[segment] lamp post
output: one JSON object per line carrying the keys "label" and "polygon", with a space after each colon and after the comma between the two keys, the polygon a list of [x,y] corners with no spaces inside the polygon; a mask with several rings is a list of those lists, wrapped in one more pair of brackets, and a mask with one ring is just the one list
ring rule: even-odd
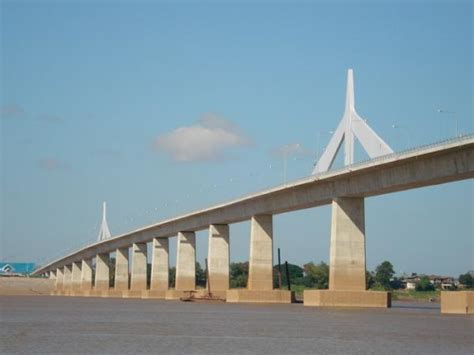
{"label": "lamp post", "polygon": [[458,137],[458,122],[456,116],[456,112],[447,110],[439,109],[437,109],[437,112],[440,114],[446,114],[451,115],[451,117],[455,122],[455,137]]}

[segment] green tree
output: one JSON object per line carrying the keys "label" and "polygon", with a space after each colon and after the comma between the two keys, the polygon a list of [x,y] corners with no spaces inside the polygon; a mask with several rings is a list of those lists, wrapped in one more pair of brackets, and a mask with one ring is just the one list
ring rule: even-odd
{"label": "green tree", "polygon": [[368,289],[372,288],[372,287],[375,283],[375,278],[373,273],[368,271],[366,271],[366,288]]}
{"label": "green tree", "polygon": [[147,272],[146,276],[147,282],[147,287],[150,288],[151,284],[151,270],[152,266],[151,263],[147,263]]}
{"label": "green tree", "polygon": [[390,285],[391,289],[396,290],[398,290],[402,288],[402,279],[400,278],[395,277],[390,281]]}
{"label": "green tree", "polygon": [[230,287],[235,288],[242,288],[247,286],[248,274],[249,266],[248,262],[245,262],[241,263],[231,263],[230,266]]}
{"label": "green tree", "polygon": [[376,267],[375,280],[378,284],[379,284],[386,290],[390,290],[391,288],[390,282],[392,278],[395,273],[393,266],[389,261],[385,261]]}
{"label": "green tree", "polygon": [[[288,264],[288,268],[290,277],[290,281],[292,285],[298,285],[302,284],[303,274],[303,268],[297,265],[292,264]],[[273,269],[274,285],[275,289],[279,287],[279,278],[278,274],[279,272],[278,265],[275,265]],[[285,264],[281,264],[282,280],[282,288],[288,285],[286,274]]]}
{"label": "green tree", "polygon": [[114,287],[115,281],[115,263],[116,265],[115,258],[110,256],[108,264],[109,266],[109,287]]}
{"label": "green tree", "polygon": [[468,272],[469,273],[459,275],[459,283],[463,285],[466,288],[473,288],[474,286],[474,280],[471,274]]}
{"label": "green tree", "polygon": [[205,272],[202,268],[199,262],[196,262],[195,270],[196,276],[196,286],[206,287],[206,276]]}
{"label": "green tree", "polygon": [[315,288],[320,289],[327,289],[329,282],[329,267],[326,263],[322,262],[317,265],[311,262],[304,265],[304,271],[303,284],[307,287]]}
{"label": "green tree", "polygon": [[169,270],[169,287],[171,288],[175,287],[176,267],[170,267]]}
{"label": "green tree", "polygon": [[416,284],[415,290],[416,288],[416,291],[432,291],[435,289],[433,285],[427,276],[423,276],[419,279],[421,280]]}

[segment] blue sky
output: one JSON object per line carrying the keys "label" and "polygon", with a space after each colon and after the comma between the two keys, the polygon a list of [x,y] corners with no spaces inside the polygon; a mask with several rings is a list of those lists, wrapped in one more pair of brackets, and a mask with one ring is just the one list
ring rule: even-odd
{"label": "blue sky", "polygon": [[[15,1],[1,1],[2,64],[1,95],[2,218],[0,259],[40,262],[96,239],[103,199],[108,202],[109,227],[114,234],[281,183],[285,179],[280,147],[299,144],[288,159],[287,179],[309,176],[318,150],[326,145],[344,110],[346,69],[354,68],[356,105],[358,112],[395,151],[455,136],[457,121],[458,133],[473,132],[472,5],[469,1],[419,2],[260,2],[183,2]],[[466,181],[366,199],[367,266],[370,270],[385,259],[392,261],[397,272],[420,272],[456,275],[474,268],[473,181]],[[298,264],[329,259],[330,207],[322,207],[274,217],[275,248],[280,246],[283,258]],[[233,261],[248,260],[249,223],[231,225],[231,257]],[[198,260],[203,261],[207,248],[206,231],[198,233]],[[355,158],[366,159],[360,148]]]}

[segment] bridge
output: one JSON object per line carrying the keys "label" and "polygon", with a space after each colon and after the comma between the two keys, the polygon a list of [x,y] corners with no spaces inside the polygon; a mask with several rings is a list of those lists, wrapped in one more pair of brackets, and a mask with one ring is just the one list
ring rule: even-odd
{"label": "bridge", "polygon": [[[209,278],[214,292],[225,295],[228,301],[258,301],[291,302],[291,294],[287,291],[273,290],[273,274],[272,215],[325,205],[332,204],[330,279],[329,291],[305,291],[305,304],[324,304],[325,293],[341,291],[339,298],[353,299],[355,293],[362,293],[367,297],[377,297],[377,304],[389,305],[386,293],[365,291],[365,271],[364,198],[389,193],[473,178],[474,174],[474,135],[468,135],[429,146],[392,154],[288,183],[222,204],[151,225],[108,239],[94,243],[39,268],[34,274],[55,274],[57,294],[173,298],[181,297],[184,291],[195,290],[195,232],[209,228]],[[251,230],[248,286],[246,290],[229,290],[229,224],[241,222],[251,219]],[[176,275],[176,285],[174,290],[168,290],[168,239],[178,236]],[[146,278],[147,246],[149,242],[153,243],[151,279],[151,288],[147,290]],[[109,289],[109,255],[116,251],[115,286]],[[133,249],[130,280],[129,275],[129,248]],[[95,281],[92,285],[92,259],[95,259]]]}
{"label": "bridge", "polygon": [[[474,135],[467,135],[434,144],[396,153],[379,137],[355,111],[352,70],[348,71],[345,113],[327,148],[316,165],[313,175],[231,201],[144,227],[112,238],[99,237],[99,241],[40,267],[33,274],[46,275],[56,279],[55,295],[179,299],[192,292],[205,292],[196,290],[195,270],[196,254],[196,231],[209,230],[208,255],[208,284],[212,286],[212,294],[229,302],[250,302],[291,303],[294,297],[292,292],[273,288],[273,215],[332,204],[329,290],[308,290],[304,292],[304,305],[311,306],[391,307],[390,292],[366,291],[366,252],[364,199],[368,197],[474,178]],[[230,224],[251,220],[249,255],[249,271],[247,289],[233,289],[229,287]],[[177,237],[176,275],[174,288],[169,289],[169,238]],[[352,153],[355,135],[372,159],[354,165]],[[345,167],[334,170],[329,170],[343,141],[345,142]],[[152,243],[150,289],[147,284],[147,243]],[[114,281],[111,286],[109,265],[111,253],[115,253],[115,268]],[[103,226],[107,232],[104,212]]]}

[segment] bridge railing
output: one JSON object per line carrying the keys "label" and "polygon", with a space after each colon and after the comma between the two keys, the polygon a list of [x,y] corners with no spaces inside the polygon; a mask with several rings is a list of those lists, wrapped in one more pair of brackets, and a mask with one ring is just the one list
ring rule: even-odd
{"label": "bridge railing", "polygon": [[340,173],[345,171],[349,171],[365,165],[369,163],[375,163],[387,160],[395,159],[408,154],[423,151],[429,148],[434,148],[443,146],[447,144],[460,142],[467,141],[474,139],[474,133],[464,134],[464,135],[443,140],[411,148],[406,149],[396,152],[374,158],[364,160],[348,165],[314,175],[310,175],[287,183],[285,185],[290,185],[297,184],[300,182],[304,182],[311,178],[316,178],[318,179],[325,176]]}

